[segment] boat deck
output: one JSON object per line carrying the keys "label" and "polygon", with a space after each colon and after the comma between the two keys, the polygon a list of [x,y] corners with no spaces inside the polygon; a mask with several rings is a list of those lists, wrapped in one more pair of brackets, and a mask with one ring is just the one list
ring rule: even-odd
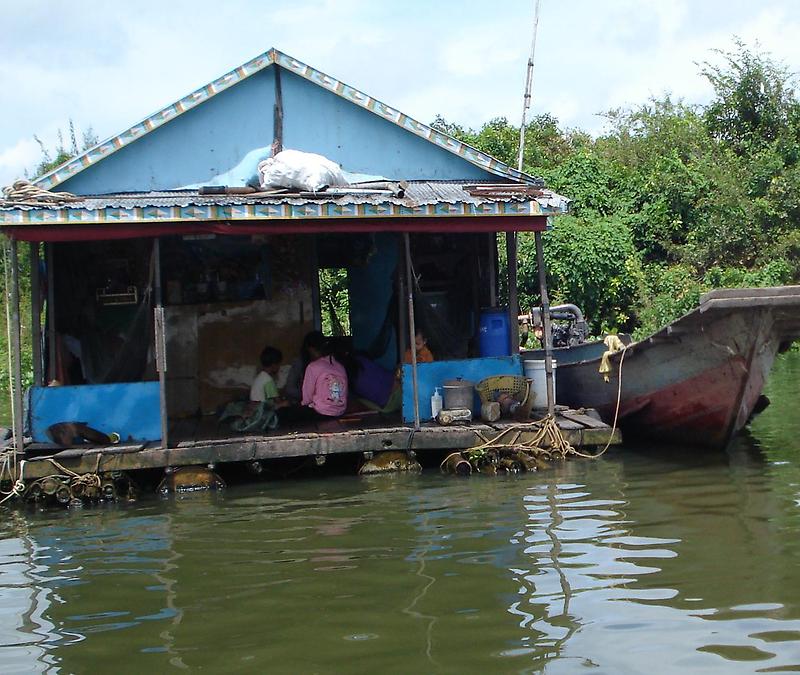
{"label": "boat deck", "polygon": [[[499,435],[516,423],[504,421],[490,424],[479,422],[463,426],[443,426],[426,422],[418,431],[396,418],[364,413],[309,425],[291,431],[279,430],[269,433],[231,435],[230,430],[218,424],[214,418],[198,418],[179,420],[170,426],[170,448],[163,448],[157,443],[122,443],[111,446],[84,446],[66,449],[46,444],[34,444],[26,448],[25,478],[30,479],[63,473],[63,468],[78,474],[99,472],[126,471],[285,458],[397,450],[418,452],[469,449]],[[601,446],[621,443],[621,434],[604,423],[580,411],[558,407],[557,422],[566,440],[574,447]]]}

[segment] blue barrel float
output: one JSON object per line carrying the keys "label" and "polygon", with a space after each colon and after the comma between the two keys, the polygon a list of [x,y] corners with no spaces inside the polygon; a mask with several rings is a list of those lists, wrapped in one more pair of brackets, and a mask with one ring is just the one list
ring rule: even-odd
{"label": "blue barrel float", "polygon": [[510,332],[508,312],[506,308],[484,308],[481,312],[479,327],[479,352],[481,357],[504,356],[510,355]]}

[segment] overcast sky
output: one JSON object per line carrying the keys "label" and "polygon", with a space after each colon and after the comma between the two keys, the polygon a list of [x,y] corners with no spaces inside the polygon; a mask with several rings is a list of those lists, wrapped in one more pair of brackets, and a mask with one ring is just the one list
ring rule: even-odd
{"label": "overcast sky", "polygon": [[[534,0],[507,0],[500,2],[393,0],[171,0],[124,2],[117,0],[0,0],[0,186],[35,166],[40,157],[34,134],[50,144],[71,117],[80,129],[91,126],[102,140],[119,132],[180,97],[273,46],[427,123],[437,114],[473,128],[494,117],[505,116],[518,124],[526,64],[532,33]],[[536,59],[533,113],[550,112],[564,124],[597,133],[604,127],[599,113],[614,107],[639,104],[666,92],[693,104],[707,101],[711,93],[696,64],[715,58],[714,49],[731,49],[734,35],[760,47],[794,71],[800,70],[800,2],[793,0],[542,0]]]}

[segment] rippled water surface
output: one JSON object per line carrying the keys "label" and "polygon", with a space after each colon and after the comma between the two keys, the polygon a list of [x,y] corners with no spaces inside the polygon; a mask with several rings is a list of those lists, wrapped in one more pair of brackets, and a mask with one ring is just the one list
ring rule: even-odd
{"label": "rippled water surface", "polygon": [[800,354],[780,358],[769,388],[773,404],[726,454],[699,454],[686,449],[624,448],[595,461],[573,460],[549,471],[517,477],[456,479],[437,475],[285,481],[233,488],[220,495],[197,494],[178,499],[64,512],[2,511],[0,529],[0,672],[163,672],[187,669],[214,672],[460,672],[736,673],[800,671]]}

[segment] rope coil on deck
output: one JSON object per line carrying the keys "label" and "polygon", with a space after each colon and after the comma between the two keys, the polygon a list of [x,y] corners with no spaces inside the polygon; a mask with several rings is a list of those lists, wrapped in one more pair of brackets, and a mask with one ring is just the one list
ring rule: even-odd
{"label": "rope coil on deck", "polygon": [[[558,425],[555,416],[548,415],[542,419],[534,422],[517,424],[506,428],[493,438],[489,439],[479,431],[474,431],[482,443],[470,449],[451,453],[440,463],[440,470],[450,470],[455,473],[469,473],[473,467],[478,473],[496,473],[498,469],[509,472],[538,470],[541,460],[562,460],[572,455],[590,459],[594,459],[602,455],[608,447],[598,454],[583,453],[575,448],[567,441]],[[471,466],[468,472],[463,464],[467,462]],[[528,438],[524,438],[524,434],[534,434]]]}

